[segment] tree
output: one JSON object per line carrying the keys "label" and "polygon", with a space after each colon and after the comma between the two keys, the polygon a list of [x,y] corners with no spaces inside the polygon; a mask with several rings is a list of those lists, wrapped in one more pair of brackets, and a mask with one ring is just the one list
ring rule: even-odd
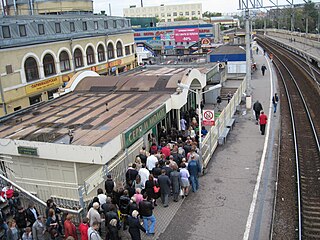
{"label": "tree", "polygon": [[189,20],[189,18],[182,16],[180,16],[176,18],[175,17],[174,21],[185,21]]}
{"label": "tree", "polygon": [[218,12],[213,12],[207,11],[203,13],[202,16],[205,17],[209,17],[207,18],[213,17],[217,17],[222,16],[222,14]]}

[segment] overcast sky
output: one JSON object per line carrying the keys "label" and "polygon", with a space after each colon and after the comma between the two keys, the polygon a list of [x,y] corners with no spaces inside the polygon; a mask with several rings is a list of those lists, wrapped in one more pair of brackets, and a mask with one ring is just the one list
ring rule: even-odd
{"label": "overcast sky", "polygon": [[[158,1],[152,0],[143,0],[144,6],[153,6],[162,4],[169,5],[175,4],[194,3],[202,3],[202,8],[203,12],[207,11],[216,12],[227,13],[236,12],[239,7],[239,0],[162,0]],[[129,5],[133,5],[140,6],[140,0],[93,0],[94,4],[94,12],[99,14],[101,10],[105,10],[108,15],[109,13],[109,2],[111,5],[112,15],[117,16],[123,16],[123,8],[129,7]],[[269,0],[264,0],[263,2],[264,6],[271,6],[272,4]],[[286,0],[278,0],[273,2],[278,2],[279,5],[283,4],[287,4]],[[303,0],[294,0],[294,4],[303,2]],[[319,2],[319,0],[313,0],[313,2]]]}
{"label": "overcast sky", "polygon": [[[202,7],[203,11],[220,12],[233,12],[237,11],[238,5],[238,0],[162,0],[158,1],[152,0],[143,0],[143,6],[154,6],[162,4],[169,5],[177,4],[192,3],[202,3]],[[102,10],[105,10],[108,15],[109,13],[109,2],[111,6],[112,15],[117,16],[123,16],[123,8],[129,7],[129,5],[133,5],[140,6],[140,0],[94,0],[94,12],[98,13]]]}

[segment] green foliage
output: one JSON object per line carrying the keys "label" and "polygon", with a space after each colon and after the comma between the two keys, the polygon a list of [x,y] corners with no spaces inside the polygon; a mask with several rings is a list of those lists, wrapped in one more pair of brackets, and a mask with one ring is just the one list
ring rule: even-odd
{"label": "green foliage", "polygon": [[202,16],[205,17],[209,17],[207,18],[213,17],[217,17],[222,16],[222,14],[218,12],[213,12],[207,11],[203,13]]}
{"label": "green foliage", "polygon": [[180,16],[176,18],[175,17],[174,21],[185,21],[189,20],[189,18],[182,16]]}

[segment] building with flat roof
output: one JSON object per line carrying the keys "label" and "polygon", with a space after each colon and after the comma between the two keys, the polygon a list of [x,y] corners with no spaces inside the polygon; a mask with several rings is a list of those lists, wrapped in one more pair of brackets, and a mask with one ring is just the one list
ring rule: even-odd
{"label": "building with flat roof", "polygon": [[111,17],[102,15],[75,14],[55,16],[51,15],[15,16],[0,17],[0,96],[0,116],[20,110],[34,104],[53,98],[53,94],[62,86],[66,84],[76,73],[85,70],[92,70],[100,74],[115,74],[132,69],[136,66],[135,46],[132,28],[129,20],[119,17]]}
{"label": "building with flat roof", "polygon": [[180,113],[196,108],[196,95],[188,90],[176,92],[178,80],[194,89],[201,89],[205,87],[208,76],[216,73],[217,65],[207,64],[198,68],[184,67],[155,67],[133,71],[116,76],[101,76],[91,71],[86,71],[71,80],[66,87],[66,94],[62,96],[10,115],[1,119],[0,126],[0,157],[11,160],[3,162],[1,170],[13,181],[25,189],[35,194],[42,199],[47,199],[51,197],[69,199],[79,203],[79,189],[83,190],[82,194],[85,200],[91,199],[96,193],[96,189],[103,186],[106,173],[111,173],[114,179],[122,180],[128,163],[132,161],[143,145],[149,147],[148,137],[152,133],[158,138],[161,127],[180,129]]}
{"label": "building with flat roof", "polygon": [[93,13],[93,1],[91,0],[33,0],[7,0],[2,2],[1,7],[3,15],[11,15],[9,16],[18,15],[37,15],[50,14],[75,13]]}
{"label": "building with flat roof", "polygon": [[158,18],[162,22],[171,22],[175,21],[180,18],[185,20],[202,19],[202,3],[196,3],[194,4],[187,4],[165,5],[163,4],[159,6],[141,7],[137,7],[134,5],[128,8],[124,8],[123,11],[124,17],[154,17]]}

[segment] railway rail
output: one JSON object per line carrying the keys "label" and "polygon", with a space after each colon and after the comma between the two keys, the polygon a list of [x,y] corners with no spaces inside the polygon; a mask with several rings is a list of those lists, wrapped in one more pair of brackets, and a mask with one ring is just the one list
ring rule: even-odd
{"label": "railway rail", "polygon": [[[315,82],[319,82],[319,76],[317,72],[312,73],[315,69],[307,68],[308,63],[306,63],[300,58],[293,57],[292,53],[282,49],[278,46],[269,42],[263,40],[259,40],[259,44],[265,48],[269,53],[272,52],[274,57],[273,61],[284,86],[289,105],[291,124],[293,132],[292,145],[296,162],[297,198],[296,204],[298,220],[297,226],[299,239],[320,239],[320,158],[319,133],[320,125],[318,117],[319,111],[319,93],[317,87],[315,87]],[[285,157],[279,161],[289,161]]]}

